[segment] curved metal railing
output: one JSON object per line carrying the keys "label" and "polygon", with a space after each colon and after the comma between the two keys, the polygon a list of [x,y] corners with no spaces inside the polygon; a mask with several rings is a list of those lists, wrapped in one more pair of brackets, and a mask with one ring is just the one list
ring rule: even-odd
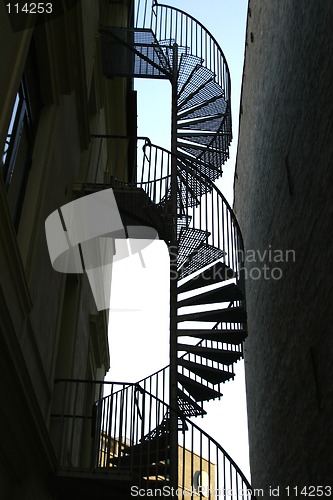
{"label": "curved metal railing", "polygon": [[205,66],[216,75],[216,81],[225,92],[225,100],[230,103],[231,95],[230,74],[227,62],[224,53],[217,41],[213,36],[197,19],[185,12],[172,6],[160,4],[155,0],[137,0],[136,7],[134,28],[147,29],[152,30],[158,41],[162,41],[169,40],[181,47],[186,47],[190,48],[191,54],[205,61]]}
{"label": "curved metal railing", "polygon": [[[171,154],[164,148],[153,145],[148,137],[140,136],[137,137],[99,134],[91,134],[92,144],[90,150],[89,161],[87,161],[87,169],[84,175],[84,184],[99,184],[109,188],[111,184],[125,187],[142,188],[149,197],[153,204],[157,205],[163,200],[170,189],[171,169]],[[122,177],[126,171],[130,172],[126,177]],[[124,170],[124,164],[129,167]]]}
{"label": "curved metal railing", "polygon": [[[97,401],[94,406],[95,463],[95,468],[101,469],[106,468],[119,472],[129,472],[136,475],[140,488],[149,482],[149,487],[169,486],[169,452],[170,448],[169,431],[170,408],[163,401],[134,384],[128,386]],[[178,478],[178,498],[184,499],[188,496],[218,500],[226,498],[237,499],[254,498],[249,482],[238,466],[221,445],[198,426],[182,415],[179,415],[178,448],[179,473]]]}
{"label": "curved metal railing", "polygon": [[[198,204],[183,204],[182,207],[186,222],[186,229],[196,229],[207,233],[205,240],[206,244],[218,249],[220,249],[224,252],[223,261],[227,267],[234,271],[237,281],[242,282],[241,270],[243,269],[244,251],[243,241],[239,225],[231,207],[226,199],[214,183],[202,172],[195,171],[195,163],[191,164],[183,162],[181,171],[179,168],[178,176],[182,184],[183,191],[182,194],[185,199],[193,197],[192,192],[192,186],[195,183],[201,186],[202,194]],[[183,277],[190,273],[183,273]],[[240,284],[243,289],[243,283]]]}
{"label": "curved metal railing", "polygon": [[[215,83],[223,90],[224,110],[224,118],[219,124],[216,130],[211,130],[211,134],[207,135],[205,144],[198,149],[196,144],[191,141],[191,134],[189,134],[189,140],[177,145],[182,149],[188,150],[189,155],[200,159],[207,164],[216,166],[224,163],[228,157],[228,149],[232,138],[231,103],[231,85],[229,68],[223,51],[215,38],[197,19],[185,12],[172,6],[161,4],[154,0],[137,0],[134,28],[150,30],[154,33],[156,40],[166,52],[168,61],[172,57],[171,46],[176,43],[180,49],[179,65],[182,57],[189,55],[192,60],[196,60],[212,73]],[[179,92],[181,93],[189,75],[187,71],[181,77]]]}
{"label": "curved metal railing", "polygon": [[[98,382],[62,379],[55,381],[56,389],[67,395],[57,413],[51,414],[51,426],[63,438],[58,442],[57,453],[60,467],[68,471],[85,470],[103,475],[126,478],[135,482],[140,487],[170,487],[169,472],[169,454],[170,446],[169,427],[170,407],[164,402],[138,385],[124,382]],[[196,497],[200,499],[217,500],[228,498],[235,500],[255,498],[249,482],[236,463],[219,443],[189,419],[179,414],[178,424],[178,459],[179,463],[178,486],[178,498]]]}
{"label": "curved metal railing", "polygon": [[[169,213],[170,207],[171,172],[172,153],[162,147],[155,145],[146,137],[136,137],[101,135],[91,136],[94,142],[91,151],[91,159],[88,163],[90,169],[85,173],[85,182],[103,184],[107,187],[113,183],[130,187],[141,188],[148,196],[151,203]],[[244,256],[244,247],[241,233],[238,223],[230,205],[219,189],[197,166],[201,160],[190,160],[183,156],[175,155],[177,162],[178,186],[178,213],[179,221],[178,235],[181,230],[195,229],[206,233],[205,243],[224,252],[222,259],[226,266],[234,271],[236,280],[244,291],[244,281],[242,275]],[[129,163],[130,157],[134,165],[129,169],[132,173],[131,178],[117,180],[117,174],[125,161]],[[190,274],[190,270],[183,273],[183,277]]]}

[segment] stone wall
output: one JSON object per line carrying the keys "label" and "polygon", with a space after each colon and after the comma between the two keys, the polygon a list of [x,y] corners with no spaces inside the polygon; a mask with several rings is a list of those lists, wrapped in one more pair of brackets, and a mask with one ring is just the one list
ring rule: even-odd
{"label": "stone wall", "polygon": [[333,53],[333,5],[332,1],[250,0],[249,7],[246,48],[241,105],[240,130],[235,180],[235,210],[242,229],[246,249],[247,295],[249,337],[246,343],[246,369],[251,466],[253,486],[264,489],[265,498],[269,498],[269,486],[280,487],[280,498],[288,498],[286,486],[331,485],[333,464],[332,395],[333,339],[332,335],[333,309],[332,259],[333,255]]}

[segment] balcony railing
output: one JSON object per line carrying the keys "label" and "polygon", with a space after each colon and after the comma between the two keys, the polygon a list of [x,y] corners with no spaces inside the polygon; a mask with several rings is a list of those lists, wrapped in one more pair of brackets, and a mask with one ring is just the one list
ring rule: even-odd
{"label": "balcony railing", "polygon": [[[169,487],[169,419],[170,411],[168,405],[143,389],[137,384],[129,384],[114,382],[105,383],[81,380],[63,380],[56,381],[56,386],[64,396],[57,413],[51,414],[51,428],[58,431],[57,435],[61,437],[58,442],[54,433],[54,441],[59,463],[59,469],[70,473],[80,474],[103,474],[117,481],[127,477],[130,485],[134,483],[141,487]],[[235,500],[254,498],[249,482],[231,457],[218,443],[191,421],[179,414],[178,439],[178,456],[179,464],[178,487],[178,499],[190,497],[212,500],[220,500],[228,498]],[[99,397],[87,404],[93,393]]]}
{"label": "balcony railing", "polygon": [[[117,186],[141,188],[147,195],[150,201],[156,208],[155,212],[167,216],[170,212],[171,164],[172,160],[172,153],[151,143],[147,137],[136,137],[93,135],[92,140],[90,167],[85,176],[85,183],[100,189],[104,187]],[[204,173],[200,171],[200,160],[189,160],[185,157],[177,155],[178,191],[178,218],[179,222],[178,236],[181,228],[206,232],[205,243],[210,246],[221,251],[216,258],[223,256],[223,261],[234,273],[240,287],[244,292],[243,268],[244,249],[240,229],[231,207],[221,192]],[[183,267],[180,277],[185,277],[194,271],[187,259],[187,262],[178,262]],[[131,178],[119,178],[116,174],[125,171],[132,172]]]}

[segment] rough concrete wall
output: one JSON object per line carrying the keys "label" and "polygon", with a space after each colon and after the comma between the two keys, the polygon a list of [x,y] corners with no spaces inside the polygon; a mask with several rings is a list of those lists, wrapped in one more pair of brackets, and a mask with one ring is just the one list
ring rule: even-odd
{"label": "rough concrete wall", "polygon": [[[333,310],[332,260],[333,256],[333,40],[333,5],[332,1],[251,0],[249,6],[247,41],[241,109],[239,145],[235,183],[235,210],[242,229],[246,248],[255,251],[247,256],[246,272],[253,275],[247,279],[249,338],[246,344],[246,369],[248,401],[251,469],[254,487],[265,489],[265,498],[269,498],[269,486],[280,487],[280,498],[288,498],[285,486],[332,485],[333,453],[333,432],[331,423],[333,414],[332,392],[333,342],[332,332]],[[286,254],[286,250],[294,250],[296,255]],[[264,262],[259,262],[266,251]],[[271,272],[276,267],[282,271]]]}

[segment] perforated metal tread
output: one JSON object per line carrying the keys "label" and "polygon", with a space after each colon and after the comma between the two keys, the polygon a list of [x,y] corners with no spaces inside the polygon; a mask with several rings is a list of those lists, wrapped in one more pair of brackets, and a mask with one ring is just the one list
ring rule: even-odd
{"label": "perforated metal tread", "polygon": [[185,262],[179,270],[179,279],[181,279],[192,274],[213,262],[223,257],[225,253],[224,251],[210,245],[203,244],[194,255],[190,257],[188,261]]}
{"label": "perforated metal tread", "polygon": [[181,412],[183,415],[188,417],[195,416],[202,416],[207,414],[207,413],[202,407],[198,405],[196,401],[182,391],[181,389],[177,388],[177,397],[178,407]]}
{"label": "perforated metal tread", "polygon": [[104,27],[100,30],[102,35],[102,50],[103,72],[107,77],[120,76],[150,77],[165,78],[170,78],[170,71],[169,61],[159,44],[152,30],[135,28],[110,28]]}
{"label": "perforated metal tread", "polygon": [[184,170],[178,173],[178,186],[179,204],[182,208],[197,207],[200,203],[201,197],[205,194],[211,192],[211,185],[206,182],[202,178],[202,176],[198,176],[195,170],[186,171]]}
{"label": "perforated metal tread", "polygon": [[[178,131],[184,131],[188,130],[191,131],[210,131],[213,126],[217,131],[222,124],[225,115],[222,113],[218,113],[216,114],[212,114],[208,116],[201,117],[190,119],[186,119],[183,121],[178,122]],[[182,132],[178,132],[178,138],[180,133]]]}
{"label": "perforated metal tread", "polygon": [[[191,56],[185,56],[183,59],[183,65],[180,69],[179,74],[179,78],[182,82],[177,95],[177,101],[178,109],[183,106],[190,100],[193,95],[210,82],[214,81],[215,76],[212,71],[203,66],[204,62],[197,57],[196,60]],[[189,61],[191,62],[191,71],[188,70],[184,71],[185,67],[185,63]]]}
{"label": "perforated metal tread", "polygon": [[184,91],[192,77],[192,75],[198,68],[202,66],[203,62],[204,62],[202,58],[193,55],[189,53],[184,53],[180,55],[178,68],[177,89],[177,98],[180,100]]}
{"label": "perforated metal tread", "polygon": [[211,81],[206,82],[203,86],[195,91],[191,94],[190,94],[188,99],[178,105],[178,112],[181,112],[192,107],[197,106],[205,105],[206,102],[212,100],[210,99],[219,98],[224,99],[224,93],[220,86],[216,82],[209,80]]}
{"label": "perforated metal tread", "polygon": [[204,241],[206,240],[210,233],[203,231],[199,229],[188,228],[184,229],[183,227],[180,232],[178,243],[178,250],[177,267],[180,268],[189,257],[191,255],[195,252],[198,251]]}

